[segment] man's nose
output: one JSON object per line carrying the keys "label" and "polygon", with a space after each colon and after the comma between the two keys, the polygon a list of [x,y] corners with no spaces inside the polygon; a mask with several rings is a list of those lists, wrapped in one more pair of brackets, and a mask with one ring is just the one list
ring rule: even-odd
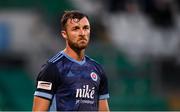
{"label": "man's nose", "polygon": [[82,28],[80,31],[80,35],[85,35],[85,32]]}

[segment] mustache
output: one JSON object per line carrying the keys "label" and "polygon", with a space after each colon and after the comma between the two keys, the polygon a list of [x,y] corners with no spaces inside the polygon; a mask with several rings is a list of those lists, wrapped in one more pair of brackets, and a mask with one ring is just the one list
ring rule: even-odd
{"label": "mustache", "polygon": [[80,36],[79,40],[78,38],[79,42],[81,40],[86,40],[87,42],[87,38],[84,36]]}

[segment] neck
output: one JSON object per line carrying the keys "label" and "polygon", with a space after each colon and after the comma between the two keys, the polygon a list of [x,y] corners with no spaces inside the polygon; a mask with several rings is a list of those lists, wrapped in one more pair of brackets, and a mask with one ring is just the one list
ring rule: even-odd
{"label": "neck", "polygon": [[66,47],[64,50],[65,53],[70,57],[78,61],[82,61],[84,58],[85,52],[84,54],[85,50],[84,49],[79,51],[74,50],[69,47]]}

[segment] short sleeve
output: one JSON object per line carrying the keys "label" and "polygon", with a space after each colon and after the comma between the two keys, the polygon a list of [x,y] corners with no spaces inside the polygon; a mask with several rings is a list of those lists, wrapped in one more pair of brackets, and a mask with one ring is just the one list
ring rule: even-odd
{"label": "short sleeve", "polygon": [[47,63],[49,64],[43,65],[43,66],[41,70],[38,75],[36,82],[36,90],[34,94],[36,96],[43,97],[43,98],[51,100],[53,96],[56,91],[58,79],[57,74],[58,74],[56,66],[53,64]]}
{"label": "short sleeve", "polygon": [[99,89],[99,99],[105,99],[109,98],[108,84],[108,81],[105,73],[103,69],[101,67],[101,77]]}

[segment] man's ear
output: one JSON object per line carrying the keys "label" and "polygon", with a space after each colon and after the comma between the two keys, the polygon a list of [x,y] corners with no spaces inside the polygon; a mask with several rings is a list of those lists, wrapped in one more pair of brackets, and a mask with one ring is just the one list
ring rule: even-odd
{"label": "man's ear", "polygon": [[66,31],[62,30],[61,32],[61,36],[62,35],[64,39],[67,39],[67,35]]}

